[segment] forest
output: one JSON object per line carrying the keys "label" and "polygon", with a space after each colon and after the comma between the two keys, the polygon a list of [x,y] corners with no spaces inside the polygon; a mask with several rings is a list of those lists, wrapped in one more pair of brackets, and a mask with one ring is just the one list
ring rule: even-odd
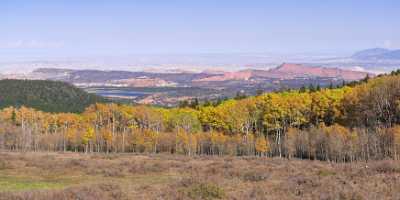
{"label": "forest", "polygon": [[362,161],[400,158],[400,76],[398,72],[364,80],[337,88],[311,88],[268,93],[239,99],[231,99],[215,104],[192,104],[174,108],[165,108],[142,105],[129,105],[110,103],[98,103],[88,106],[83,113],[49,113],[27,107],[8,107],[1,110],[0,117],[0,149],[12,151],[53,151],[62,152],[66,151],[90,153],[94,152],[115,153],[148,153],[181,154],[190,156],[206,155],[259,156],[295,158],[340,162]]}
{"label": "forest", "polygon": [[105,99],[96,95],[88,93],[67,83],[58,81],[38,80],[22,80],[6,79],[4,80],[0,80],[0,108],[5,108],[11,106],[17,107],[24,106],[37,109],[48,112],[82,112],[90,105],[96,103],[104,103],[109,102]]}

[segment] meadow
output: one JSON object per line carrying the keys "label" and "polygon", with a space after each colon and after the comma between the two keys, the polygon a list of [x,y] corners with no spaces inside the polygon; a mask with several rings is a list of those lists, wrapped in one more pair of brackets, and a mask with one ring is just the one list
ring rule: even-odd
{"label": "meadow", "polygon": [[366,162],[338,163],[324,161],[248,156],[239,157],[227,156],[191,156],[164,154],[98,154],[42,152],[1,152],[0,157],[0,200],[14,199],[18,200],[31,199],[35,200],[50,199],[66,200],[71,199],[99,200],[126,199],[275,199],[283,200],[288,199],[347,199],[351,200],[364,199],[400,199],[400,161],[386,160]]}

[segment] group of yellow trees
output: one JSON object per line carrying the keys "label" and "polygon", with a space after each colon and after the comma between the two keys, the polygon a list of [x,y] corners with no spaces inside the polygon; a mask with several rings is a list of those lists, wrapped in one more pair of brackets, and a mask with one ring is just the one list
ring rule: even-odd
{"label": "group of yellow trees", "polygon": [[400,77],[393,74],[367,80],[351,87],[346,86],[338,89],[323,89],[316,91],[302,91],[296,90],[270,93],[238,100],[227,100],[216,106],[198,106],[194,108],[163,108],[141,105],[96,104],[89,107],[82,114],[62,113],[47,113],[24,107],[3,109],[0,114],[0,148],[12,150],[31,151],[62,151],[101,152],[174,153],[192,155],[258,155],[305,158],[345,162],[349,161],[387,158],[400,159],[400,154]]}

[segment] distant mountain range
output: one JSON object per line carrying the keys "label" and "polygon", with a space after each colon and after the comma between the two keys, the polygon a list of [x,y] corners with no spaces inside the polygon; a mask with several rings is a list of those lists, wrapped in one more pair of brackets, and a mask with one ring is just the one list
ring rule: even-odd
{"label": "distant mountain range", "polygon": [[375,48],[371,49],[368,49],[357,52],[354,54],[352,56],[353,59],[363,60],[367,59],[368,60],[400,60],[400,49],[398,50],[391,50],[383,48]]}
{"label": "distant mountain range", "polygon": [[367,74],[366,72],[354,71],[335,68],[329,68],[314,66],[309,66],[298,64],[284,63],[279,66],[268,70],[250,69],[233,72],[215,71],[191,72],[177,72],[173,73],[149,72],[110,71],[92,70],[80,70],[62,69],[42,68],[35,70],[27,76],[33,79],[45,79],[62,81],[72,83],[78,85],[84,85],[91,86],[102,85],[132,87],[151,87],[174,86],[192,86],[207,82],[225,82],[233,81],[256,82],[275,80],[310,79],[315,79],[322,78],[326,79],[350,81],[357,80],[364,78]]}

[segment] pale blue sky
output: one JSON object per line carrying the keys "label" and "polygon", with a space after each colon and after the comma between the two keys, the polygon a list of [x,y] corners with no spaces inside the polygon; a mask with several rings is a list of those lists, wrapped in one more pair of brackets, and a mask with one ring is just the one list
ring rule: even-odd
{"label": "pale blue sky", "polygon": [[58,0],[1,0],[0,5],[0,54],[11,57],[32,56],[46,57],[63,56],[112,55],[141,54],[173,54],[271,52],[288,53],[311,52],[350,52],[361,49],[375,47],[400,48],[400,0],[334,0],[330,1],[314,0],[285,0],[281,1],[255,0],[145,0],[107,0]]}

